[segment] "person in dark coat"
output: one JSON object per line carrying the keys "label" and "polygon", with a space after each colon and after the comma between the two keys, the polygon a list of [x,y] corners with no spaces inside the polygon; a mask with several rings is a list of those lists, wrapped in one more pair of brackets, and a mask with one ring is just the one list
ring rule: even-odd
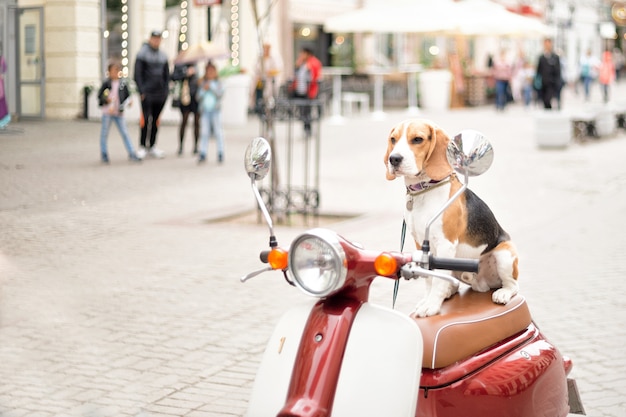
{"label": "person in dark coat", "polygon": [[[156,147],[156,140],[159,118],[168,97],[170,77],[168,59],[164,52],[160,51],[161,31],[153,31],[148,42],[143,44],[138,53],[135,62],[134,77],[141,100],[142,113],[140,124],[141,128],[140,147],[137,152],[139,157],[143,157],[146,153],[154,158],[164,158],[164,152]],[[147,143],[148,133],[150,131],[150,139]]]}
{"label": "person in dark coat", "polygon": [[198,106],[196,96],[199,82],[196,72],[195,64],[180,64],[175,66],[172,76],[172,81],[181,82],[180,95],[177,99],[177,103],[181,112],[182,118],[179,133],[179,142],[178,155],[182,155],[185,132],[189,116],[193,112],[194,141],[193,154],[197,154],[198,150],[199,130],[200,122],[199,124]]}
{"label": "person in dark coat", "polygon": [[539,58],[536,72],[540,79],[541,86],[538,89],[539,96],[543,102],[545,109],[552,109],[552,100],[558,99],[563,82],[561,72],[560,58],[553,50],[553,46],[552,39],[546,38],[544,41],[544,52]]}

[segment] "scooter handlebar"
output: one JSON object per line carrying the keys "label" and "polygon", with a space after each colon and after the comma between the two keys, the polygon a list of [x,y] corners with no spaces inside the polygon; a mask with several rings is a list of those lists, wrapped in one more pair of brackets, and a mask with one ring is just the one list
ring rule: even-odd
{"label": "scooter handlebar", "polygon": [[430,255],[429,258],[429,265],[430,269],[439,269],[455,271],[472,272],[478,272],[479,268],[479,261],[475,259],[468,259],[446,258],[438,258],[434,256]]}
{"label": "scooter handlebar", "polygon": [[268,258],[271,251],[272,250],[263,250],[259,255],[261,262],[267,264],[268,262]]}
{"label": "scooter handlebar", "polygon": [[[479,268],[479,261],[474,259],[446,258],[438,258],[430,254],[429,259],[429,264],[431,269],[440,269],[456,271],[471,272],[478,272]],[[265,250],[260,253],[260,259],[262,263],[268,263],[268,257],[271,251],[269,250]]]}

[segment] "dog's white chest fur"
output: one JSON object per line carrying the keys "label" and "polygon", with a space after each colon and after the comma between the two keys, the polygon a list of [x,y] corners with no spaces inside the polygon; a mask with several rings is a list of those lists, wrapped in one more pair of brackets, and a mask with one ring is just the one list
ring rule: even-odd
{"label": "dog's white chest fur", "polygon": [[[450,194],[450,182],[432,189],[426,190],[416,194],[407,193],[406,198],[405,220],[407,224],[407,228],[411,231],[413,238],[418,242],[422,242],[428,222],[440,211],[447,201]],[[431,226],[431,230],[438,231],[442,231],[442,215],[436,218]]]}

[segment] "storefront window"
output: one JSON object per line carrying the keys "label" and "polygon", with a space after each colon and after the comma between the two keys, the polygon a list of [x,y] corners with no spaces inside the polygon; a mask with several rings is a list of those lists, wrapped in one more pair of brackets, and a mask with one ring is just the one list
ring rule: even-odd
{"label": "storefront window", "polygon": [[342,67],[355,67],[353,35],[349,34],[334,34],[330,51],[331,61],[331,66]]}

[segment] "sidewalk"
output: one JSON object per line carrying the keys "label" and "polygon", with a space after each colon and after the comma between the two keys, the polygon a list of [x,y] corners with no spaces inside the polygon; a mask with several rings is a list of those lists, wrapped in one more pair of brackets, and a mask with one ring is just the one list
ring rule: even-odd
{"label": "sidewalk", "polygon": [[[267,246],[267,226],[246,222],[216,222],[212,220],[254,209],[254,200],[242,162],[245,146],[259,131],[258,121],[252,117],[246,127],[226,128],[226,160],[217,165],[214,142],[210,142],[208,163],[199,166],[191,153],[191,129],[187,133],[185,155],[177,158],[177,125],[162,125],[158,144],[167,154],[166,159],[129,164],[119,134],[112,128],[109,138],[111,166],[99,164],[99,122],[61,121],[18,122],[0,134],[0,394],[0,417],[130,416],[171,416],[202,417],[243,416],[264,344],[283,311],[308,299],[286,284],[278,274],[264,274],[243,285],[238,277],[261,267],[257,254]],[[622,417],[626,412],[626,390],[621,383],[626,367],[622,351],[626,343],[625,312],[626,240],[622,218],[626,208],[626,167],[623,162],[626,135],[622,129],[615,136],[555,150],[538,149],[534,140],[533,112],[514,105],[501,114],[488,107],[422,113],[452,134],[468,127],[483,132],[494,145],[495,159],[489,172],[470,181],[470,187],[488,203],[521,252],[521,289],[542,332],[575,362],[571,376],[577,379],[588,417]],[[347,220],[324,225],[369,248],[398,250],[404,191],[401,181],[385,181],[383,155],[390,126],[408,116],[404,110],[387,110],[384,121],[362,116],[347,118],[341,126],[322,121],[320,189],[322,213],[355,215]],[[397,306],[400,311],[410,311],[422,290],[420,282],[402,282]],[[390,306],[392,285],[383,280],[372,285],[372,301]],[[285,245],[304,228],[276,226],[279,243]],[[284,161],[284,125],[278,124],[278,161]],[[585,105],[569,91],[563,101],[565,110]],[[626,97],[625,82],[615,87],[613,97]],[[137,138],[138,126],[129,124],[130,137]]]}

